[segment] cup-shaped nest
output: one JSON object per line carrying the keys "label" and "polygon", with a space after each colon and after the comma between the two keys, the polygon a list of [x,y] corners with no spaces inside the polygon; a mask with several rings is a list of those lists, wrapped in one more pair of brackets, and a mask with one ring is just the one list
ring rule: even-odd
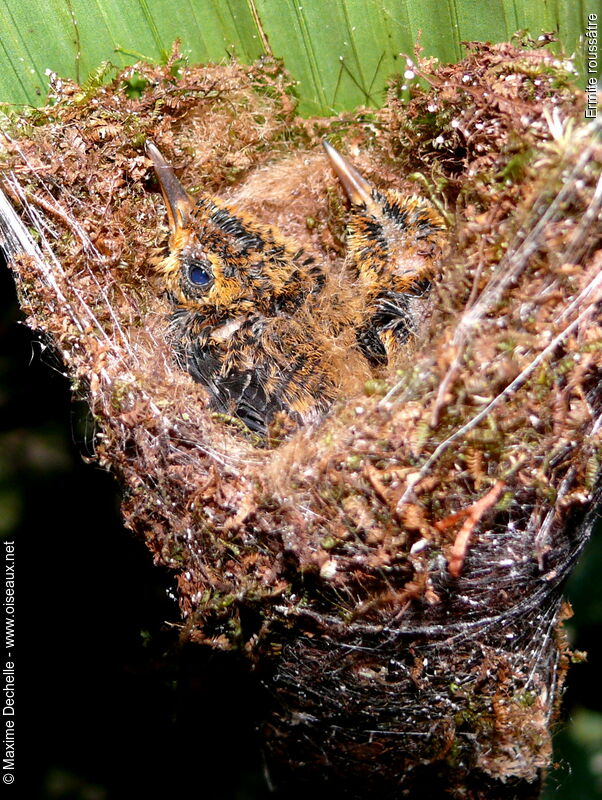
{"label": "cup-shaped nest", "polygon": [[[263,730],[275,782],[286,783],[289,772],[311,783],[316,770],[363,796],[367,786],[386,796],[401,788],[476,774],[493,798],[497,780],[535,785],[551,754],[549,731],[568,657],[558,632],[562,585],[591,528],[602,454],[602,350],[601,149],[595,125],[581,124],[583,97],[571,86],[563,64],[544,51],[479,45],[455,66],[417,65],[427,85],[403,103],[394,79],[384,109],[328,119],[298,120],[288,79],[276,63],[185,68],[136,66],[146,88],[139,99],[126,96],[128,73],[103,86],[56,85],[53,105],[7,122],[2,153],[2,184],[16,214],[4,205],[4,238],[28,322],[60,354],[76,394],[87,399],[96,423],[96,458],[120,478],[125,521],[176,575],[187,634],[217,648],[242,648],[264,676],[275,700]],[[143,144],[155,140],[186,186],[227,200],[288,233],[344,283],[345,202],[319,145],[327,134],[375,186],[424,195],[449,224],[450,245],[425,304],[421,322],[398,361],[371,377],[353,375],[322,420],[268,443],[259,443],[237,424],[211,412],[206,390],[175,364],[167,336],[170,308],[154,269],[168,246],[167,218]]]}

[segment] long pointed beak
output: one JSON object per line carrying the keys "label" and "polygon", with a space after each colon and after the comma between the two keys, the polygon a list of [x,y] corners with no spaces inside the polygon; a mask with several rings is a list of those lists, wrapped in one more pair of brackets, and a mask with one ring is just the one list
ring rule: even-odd
{"label": "long pointed beak", "polygon": [[150,140],[146,142],[146,151],[153,164],[166,205],[170,227],[173,235],[185,227],[189,216],[195,204],[192,198],[185,190],[177,178],[172,167],[166,161],[158,149]]}
{"label": "long pointed beak", "polygon": [[372,195],[372,187],[368,181],[327,141],[324,139],[322,143],[331,165],[335,173],[342,185],[351,203],[369,207],[373,204]]}

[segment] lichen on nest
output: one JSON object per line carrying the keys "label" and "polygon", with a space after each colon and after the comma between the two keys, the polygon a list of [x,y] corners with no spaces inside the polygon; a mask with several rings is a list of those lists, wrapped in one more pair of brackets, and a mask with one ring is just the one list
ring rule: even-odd
{"label": "lichen on nest", "polygon": [[[456,66],[418,60],[417,69],[428,85],[404,103],[393,79],[384,108],[327,119],[297,119],[290,81],[277,62],[184,68],[176,51],[166,67],[138,65],[105,86],[57,84],[51,106],[7,121],[2,159],[3,184],[33,233],[39,249],[15,258],[13,265],[27,322],[52,340],[79,395],[87,398],[97,424],[97,460],[117,474],[124,488],[123,511],[127,524],[145,538],[156,559],[176,572],[186,635],[201,642],[245,651],[276,699],[264,732],[274,775],[283,784],[288,769],[307,781],[318,764],[332,780],[351,776],[358,794],[378,784],[384,796],[426,778],[416,765],[439,764],[428,781],[478,774],[485,782],[518,781],[534,786],[550,757],[549,729],[568,657],[558,633],[561,585],[588,535],[602,457],[600,180],[601,148],[594,128],[581,125],[582,95],[571,85],[565,64],[545,51],[479,44]],[[334,270],[341,269],[345,208],[318,147],[328,134],[376,186],[423,191],[449,220],[452,244],[429,300],[430,315],[398,364],[339,399],[324,421],[271,448],[259,447],[244,432],[209,413],[203,389],[175,367],[165,339],[167,307],[151,267],[166,247],[167,228],[143,145],[151,137],[171,159],[185,185],[214,193],[281,227]],[[133,74],[144,90],[138,99],[126,96]]]}

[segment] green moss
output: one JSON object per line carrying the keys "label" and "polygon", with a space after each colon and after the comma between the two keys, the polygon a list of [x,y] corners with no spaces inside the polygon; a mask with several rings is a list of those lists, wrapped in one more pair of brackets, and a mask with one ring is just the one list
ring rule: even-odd
{"label": "green moss", "polygon": [[132,75],[123,81],[123,86],[126,96],[131,99],[139,99],[144,93],[149,84],[148,80],[135,71]]}
{"label": "green moss", "polygon": [[187,550],[177,541],[169,540],[166,547],[164,548],[167,560],[169,561],[172,567],[178,567],[186,564],[188,556]]}
{"label": "green moss", "polygon": [[334,548],[338,544],[338,540],[332,536],[327,536],[321,541],[320,546],[325,550],[330,550]]}
{"label": "green moss", "polygon": [[536,692],[528,691],[523,693],[518,694],[514,697],[514,701],[522,708],[529,708],[533,706],[538,698]]}
{"label": "green moss", "polygon": [[514,497],[514,491],[508,491],[503,493],[501,497],[498,501],[495,506],[495,510],[503,512],[509,510],[512,505]]}
{"label": "green moss", "polygon": [[133,386],[131,382],[115,380],[113,383],[113,390],[111,396],[111,408],[118,413],[124,410],[124,406],[127,405],[127,396],[132,392]]}
{"label": "green moss", "polygon": [[346,466],[349,471],[357,471],[361,468],[363,461],[362,457],[356,454],[349,456],[346,460]]}
{"label": "green moss", "polygon": [[218,543],[223,546],[224,550],[231,553],[235,556],[239,557],[242,552],[241,548],[232,542],[223,539],[218,537],[214,540]]}
{"label": "green moss", "polygon": [[133,147],[137,149],[141,149],[145,144],[147,140],[147,136],[145,132],[140,131],[131,135],[130,141]]}
{"label": "green moss", "polygon": [[600,471],[601,465],[600,458],[598,453],[593,453],[588,460],[586,464],[585,475],[585,487],[590,491],[594,489]]}
{"label": "green moss", "polygon": [[500,172],[499,175],[503,180],[509,180],[513,182],[519,182],[524,178],[527,167],[532,158],[532,151],[529,147],[520,152],[512,156]]}
{"label": "green moss", "polygon": [[386,395],[390,388],[387,382],[383,380],[372,379],[365,382],[364,387],[364,393],[369,396],[373,396],[375,395],[382,396]]}
{"label": "green moss", "polygon": [[420,449],[425,445],[431,436],[433,430],[430,424],[426,419],[417,424],[413,440],[413,444],[415,448]]}

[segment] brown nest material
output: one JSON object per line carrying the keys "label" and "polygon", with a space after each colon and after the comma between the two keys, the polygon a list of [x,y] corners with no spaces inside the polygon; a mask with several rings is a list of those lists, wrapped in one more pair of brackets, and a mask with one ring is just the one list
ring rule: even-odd
{"label": "brown nest material", "polygon": [[[290,83],[277,62],[184,68],[176,54],[166,67],[139,65],[103,87],[55,83],[52,106],[7,121],[2,160],[3,184],[28,231],[4,208],[5,238],[28,323],[51,341],[63,360],[76,394],[88,401],[96,422],[96,457],[122,482],[124,520],[177,577],[185,635],[214,647],[243,650],[273,699],[262,726],[267,762],[275,785],[328,785],[333,796],[534,797],[551,754],[550,730],[570,654],[563,640],[561,588],[592,527],[602,452],[602,349],[601,150],[596,127],[581,125],[583,98],[571,85],[567,65],[545,51],[479,44],[457,66],[417,65],[429,86],[402,103],[399,81],[392,81],[385,107],[330,119],[298,120]],[[168,306],[158,290],[152,264],[167,245],[166,215],[143,150],[147,137],[156,141],[188,186],[202,186],[285,230],[325,262],[341,263],[345,208],[318,144],[326,133],[377,186],[423,191],[450,221],[452,245],[432,294],[430,318],[396,369],[340,399],[319,425],[298,432],[278,447],[262,448],[207,410],[204,390],[176,368],[164,339]]]}

